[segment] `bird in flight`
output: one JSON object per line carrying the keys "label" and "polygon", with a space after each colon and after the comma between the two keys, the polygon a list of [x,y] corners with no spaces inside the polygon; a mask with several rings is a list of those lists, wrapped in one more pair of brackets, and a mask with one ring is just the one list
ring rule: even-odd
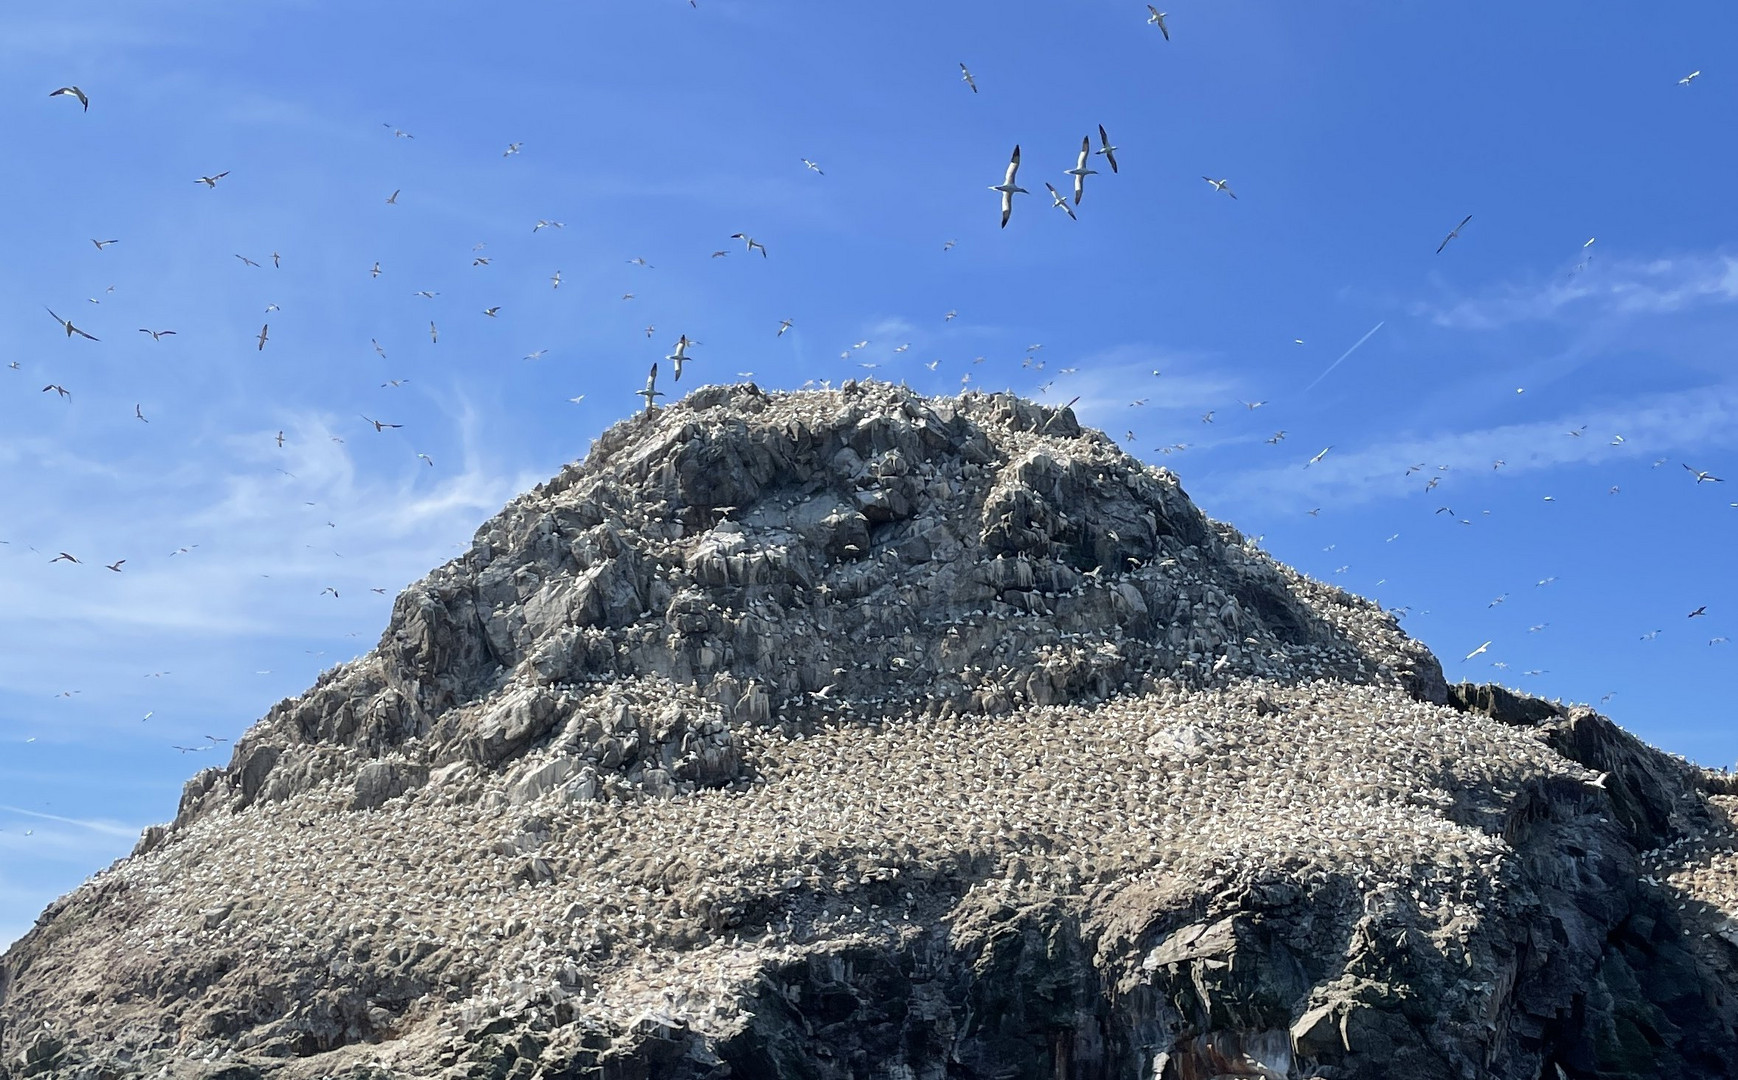
{"label": "bird in flight", "polygon": [[61,561],[67,561],[75,564],[79,564],[81,560],[63,551],[58,554],[56,558],[52,559],[50,564]]}
{"label": "bird in flight", "polygon": [[1332,448],[1331,444],[1319,452],[1306,463],[1305,468],[1321,461]]}
{"label": "bird in flight", "polygon": [[489,317],[496,317],[501,305],[496,305],[483,310],[483,314]]}
{"label": "bird in flight", "polygon": [[662,391],[655,390],[658,371],[658,366],[655,361],[650,367],[645,388],[636,392],[636,396],[642,396],[646,403],[646,412],[650,413],[655,407],[655,399],[664,395]]}
{"label": "bird in flight", "polygon": [[731,238],[736,239],[742,239],[745,243],[747,252],[751,253],[758,248],[765,259],[767,252],[764,246],[745,233],[740,232],[735,234],[731,234]]}
{"label": "bird in flight", "polygon": [[1458,237],[1462,228],[1471,220],[1472,215],[1469,214],[1443,239],[1436,251],[1438,255],[1445,249],[1449,242]]}
{"label": "bird in flight", "polygon": [[121,573],[121,567],[127,560],[123,558],[111,564],[105,564],[106,568],[114,572]]}
{"label": "bird in flight", "polygon": [[686,358],[686,349],[693,343],[684,335],[680,336],[672,354],[668,355],[665,359],[671,361],[673,366],[673,381],[679,381]]}
{"label": "bird in flight", "polygon": [[101,340],[78,328],[68,319],[63,319],[56,314],[52,310],[45,308],[57,322],[61,324],[69,338],[76,334],[89,340],[96,341]]}
{"label": "bird in flight", "polygon": [[93,238],[91,242],[96,246],[99,251],[104,249],[106,246],[119,242],[115,239],[105,240],[98,240]]}
{"label": "bird in flight", "polygon": [[533,230],[534,234],[544,228],[564,228],[564,222],[541,219],[535,223]]}
{"label": "bird in flight", "polygon": [[519,154],[522,143],[515,142],[508,145],[503,153],[503,157]]}
{"label": "bird in flight", "polygon": [[268,334],[269,324],[263,324],[258,336],[256,351],[263,351],[263,348],[268,339]]}
{"label": "bird in flight", "polygon": [[1683,467],[1694,475],[1698,484],[1705,481],[1710,482],[1724,482],[1722,478],[1717,477],[1708,472],[1695,469],[1685,463]]}
{"label": "bird in flight", "polygon": [[1487,641],[1467,655],[1464,659],[1469,660],[1477,656],[1486,652],[1493,641]]}
{"label": "bird in flight", "polygon": [[1204,176],[1202,178],[1217,190],[1225,193],[1234,199],[1238,197],[1235,194],[1228,186],[1228,179],[1214,179],[1210,177]]}
{"label": "bird in flight", "polygon": [[145,328],[140,328],[139,332],[146,333],[153,337],[153,341],[158,341],[163,336],[174,336],[177,332],[173,330],[152,330]]}
{"label": "bird in flight", "polygon": [[431,320],[429,330],[431,343],[438,343],[438,331],[435,322]]}
{"label": "bird in flight", "polygon": [[368,418],[365,415],[361,417],[367,422],[373,425],[377,432],[381,432],[389,428],[402,428],[403,424],[387,423]]}
{"label": "bird in flight", "polygon": [[1072,219],[1077,220],[1077,216],[1064,195],[1059,192],[1047,180],[1045,185],[1052,197],[1054,207],[1061,209]]}
{"label": "bird in flight", "polygon": [[637,257],[626,261],[632,265],[636,265],[648,269],[655,268],[643,257]]}
{"label": "bird in flight", "polygon": [[384,201],[389,205],[396,205],[401,189],[395,189],[395,191]]}
{"label": "bird in flight", "polygon": [[213,175],[198,177],[195,182],[204,183],[210,188],[215,188],[218,181],[229,175],[229,171],[227,170]]}
{"label": "bird in flight", "polygon": [[807,158],[802,159],[804,166],[818,175],[824,175],[824,173],[817,163]]}
{"label": "bird in flight", "polygon": [[[1688,86],[1697,78],[1702,74],[1701,69],[1697,69],[1678,81],[1678,85]],[[65,91],[56,91],[59,93]]]}
{"label": "bird in flight", "polygon": [[1149,25],[1155,25],[1160,29],[1165,40],[1169,40],[1168,29],[1164,21],[1169,13],[1161,12],[1153,4],[1148,4],[1149,17],[1147,21]]}
{"label": "bird in flight", "polygon": [[1104,155],[1114,174],[1119,170],[1114,154],[1118,147],[1111,144],[1104,126],[1100,123],[1098,130],[1101,140],[1101,147],[1094,153]]}
{"label": "bird in flight", "polygon": [[790,329],[793,324],[793,320],[789,319],[782,319],[775,337],[781,337],[786,331]]}
{"label": "bird in flight", "polygon": [[1074,168],[1064,171],[1073,177],[1073,193],[1075,206],[1079,204],[1083,195],[1084,176],[1096,174],[1097,170],[1087,168],[1086,164],[1092,155],[1090,144],[1090,136],[1085,136]]}
{"label": "bird in flight", "polygon": [[1030,193],[1016,184],[1016,176],[1020,162],[1020,149],[1018,143],[1014,148],[1003,181],[1000,185],[991,185],[990,189],[1001,193],[1001,227],[1005,228],[1010,217],[1013,203],[1013,195],[1017,193]]}
{"label": "bird in flight", "polygon": [[552,289],[558,289],[561,282],[561,273],[558,269],[551,277]]}
{"label": "bird in flight", "polygon": [[283,448],[285,439],[284,432],[281,430],[276,433],[275,438],[276,444],[279,448]]}
{"label": "bird in flight", "polygon": [[1689,613],[1687,617],[1692,618],[1703,616],[1705,616],[1706,610],[1706,605],[1703,605]]}
{"label": "bird in flight", "polygon": [[51,92],[48,96],[52,97],[59,96],[66,96],[75,97],[83,107],[83,111],[88,111],[89,102],[86,94],[78,86],[64,86]]}
{"label": "bird in flight", "polygon": [[962,79],[971,89],[974,94],[978,92],[975,80],[966,65],[962,61],[959,65],[962,75]]}
{"label": "bird in flight", "polygon": [[142,416],[142,405],[137,403],[135,404],[135,418],[143,422],[150,423],[147,419]]}
{"label": "bird in flight", "polygon": [[235,257],[239,259],[247,266],[258,268],[261,267],[259,263],[245,256],[236,253]]}

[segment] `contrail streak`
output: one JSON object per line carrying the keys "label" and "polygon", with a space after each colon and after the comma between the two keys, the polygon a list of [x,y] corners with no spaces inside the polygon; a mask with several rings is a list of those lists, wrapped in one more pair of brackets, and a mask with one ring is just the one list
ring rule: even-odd
{"label": "contrail streak", "polygon": [[84,820],[39,812],[0,803],[0,810],[46,820],[69,824],[109,835],[129,838],[136,837],[141,830],[137,827],[120,826],[107,821]]}
{"label": "contrail streak", "polygon": [[1385,324],[1385,320],[1380,322],[1349,348],[1323,372],[1305,388],[1305,393],[1330,373],[1380,329]]}

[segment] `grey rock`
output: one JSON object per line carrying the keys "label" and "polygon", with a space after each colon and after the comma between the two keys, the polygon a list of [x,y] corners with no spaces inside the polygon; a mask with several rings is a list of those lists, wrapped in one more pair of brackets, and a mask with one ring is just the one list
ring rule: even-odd
{"label": "grey rock", "polygon": [[1436,1080],[1723,1075],[1738,1054],[1738,837],[1728,823],[1738,783],[1648,748],[1593,711],[1444,680],[1439,663],[1376,605],[1298,575],[1192,505],[1175,474],[1139,463],[1070,414],[1003,394],[931,399],[886,384],[850,382],[836,391],[772,395],[750,386],[710,387],[605,431],[587,456],[483,524],[467,551],[402,592],[376,648],[273,707],[235,746],[229,763],[189,779],[172,822],[146,830],[133,854],[53,904],[0,962],[0,1077],[769,1077],[1415,1077]]}

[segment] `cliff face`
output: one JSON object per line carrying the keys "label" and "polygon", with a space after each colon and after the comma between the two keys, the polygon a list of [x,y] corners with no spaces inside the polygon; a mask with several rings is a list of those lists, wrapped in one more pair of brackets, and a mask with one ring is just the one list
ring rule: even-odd
{"label": "cliff face", "polygon": [[1443,681],[1439,664],[1374,605],[1298,576],[1195,508],[1170,473],[1141,465],[1071,416],[1007,396],[928,399],[881,384],[772,396],[751,387],[712,388],[606,432],[586,460],[512,503],[479,531],[470,551],[404,591],[376,649],[274,708],[237,743],[230,763],[189,780],[173,823],[148,829],[134,853],[54,905],[0,963],[1,1070],[20,1076],[1214,1077],[1715,1076],[1735,1051],[1726,782],[1643,746],[1594,713]]}

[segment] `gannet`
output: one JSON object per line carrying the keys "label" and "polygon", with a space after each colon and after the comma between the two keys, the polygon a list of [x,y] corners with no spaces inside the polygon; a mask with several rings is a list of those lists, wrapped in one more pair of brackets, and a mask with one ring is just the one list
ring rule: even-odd
{"label": "gannet", "polygon": [[1221,191],[1233,198],[1237,198],[1234,192],[1229,188],[1227,179],[1214,179],[1203,175],[1202,179],[1212,185],[1216,190]]}
{"label": "gannet", "polygon": [[80,101],[84,111],[88,111],[88,97],[78,86],[64,86],[51,92],[49,96],[71,96]]}
{"label": "gannet", "polygon": [[1073,193],[1075,206],[1079,204],[1083,195],[1084,176],[1096,174],[1097,170],[1087,168],[1086,164],[1092,154],[1090,146],[1090,135],[1082,139],[1082,144],[1075,167],[1064,172],[1073,177]]}
{"label": "gannet", "polygon": [[1015,193],[1028,193],[1025,188],[1018,187],[1015,181],[1020,162],[1020,147],[1015,145],[1002,184],[989,186],[991,190],[995,190],[1001,193],[1001,226],[1005,228],[1011,214],[1013,202],[1012,197]]}
{"label": "gannet", "polygon": [[693,343],[685,335],[680,336],[672,354],[668,355],[665,359],[671,361],[673,368],[672,381],[679,381],[686,358],[685,352],[688,346]]}
{"label": "gannet", "polygon": [[977,93],[978,91],[973,77],[966,65],[963,62],[959,65],[962,72],[962,79],[971,89],[973,93]]}
{"label": "gannet", "polygon": [[45,308],[57,322],[61,324],[69,338],[76,334],[94,342],[100,340],[78,328],[68,319],[63,319],[51,310]]}
{"label": "gannet", "polygon": [[655,386],[659,367],[655,361],[650,368],[645,388],[636,392],[637,396],[642,396],[646,403],[646,413],[654,410],[656,397],[665,396],[661,391],[656,390]]}
{"label": "gannet", "polygon": [[1460,231],[1471,219],[1472,215],[1469,214],[1443,239],[1436,251],[1438,255],[1444,250],[1449,242],[1458,237]]}
{"label": "gannet", "polygon": [[1165,40],[1169,40],[1168,29],[1164,21],[1168,13],[1160,12],[1153,4],[1148,4],[1149,17],[1148,24],[1155,25],[1160,29]]}
{"label": "gannet", "polygon": [[1053,198],[1053,206],[1065,211],[1071,219],[1077,220],[1075,213],[1068,203],[1066,197],[1059,192],[1050,184],[1046,182],[1046,186]]}
{"label": "gannet", "polygon": [[1105,155],[1114,173],[1118,172],[1118,166],[1114,154],[1118,148],[1110,143],[1104,126],[1100,124],[1097,128],[1101,138],[1101,147],[1095,153]]}

